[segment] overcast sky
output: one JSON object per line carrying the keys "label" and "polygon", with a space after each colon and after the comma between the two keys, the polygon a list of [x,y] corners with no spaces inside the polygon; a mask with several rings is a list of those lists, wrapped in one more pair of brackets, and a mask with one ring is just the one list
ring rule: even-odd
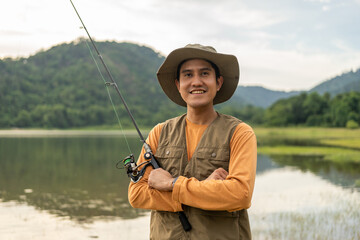
{"label": "overcast sky", "polygon": [[[188,43],[199,43],[213,46],[220,52],[237,55],[241,70],[240,85],[257,85],[276,90],[306,90],[339,74],[360,68],[360,0],[192,0],[73,0],[92,37],[97,40],[105,40],[128,41],[151,47],[164,55],[169,54],[173,49],[182,47]],[[80,27],[80,23],[69,0],[13,0],[3,2],[0,11],[0,58],[9,57],[26,57],[39,51],[64,42],[70,42],[86,34]]]}

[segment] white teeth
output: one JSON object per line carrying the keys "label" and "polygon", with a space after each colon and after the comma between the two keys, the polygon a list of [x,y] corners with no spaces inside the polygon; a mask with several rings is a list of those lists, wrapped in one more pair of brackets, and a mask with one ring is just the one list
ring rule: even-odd
{"label": "white teeth", "polygon": [[197,90],[195,91],[190,92],[194,94],[200,94],[205,92],[201,90]]}

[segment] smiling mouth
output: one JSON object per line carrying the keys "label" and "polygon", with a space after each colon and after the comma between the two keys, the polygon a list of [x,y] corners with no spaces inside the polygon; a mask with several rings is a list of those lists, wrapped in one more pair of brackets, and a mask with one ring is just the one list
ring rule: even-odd
{"label": "smiling mouth", "polygon": [[190,92],[192,94],[202,94],[206,92],[203,90],[195,90]]}

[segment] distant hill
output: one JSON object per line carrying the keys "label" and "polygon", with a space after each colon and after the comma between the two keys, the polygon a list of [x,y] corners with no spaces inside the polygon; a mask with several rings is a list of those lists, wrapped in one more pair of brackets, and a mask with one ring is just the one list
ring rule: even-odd
{"label": "distant hill", "polygon": [[358,70],[354,72],[354,71],[347,72],[326,81],[309,90],[309,92],[318,92],[319,94],[323,94],[326,92],[330,93],[331,96],[334,96],[338,94],[352,91],[356,91],[360,92],[360,69],[358,69]]}
{"label": "distant hill", "polygon": [[[61,44],[44,51],[39,52],[27,58],[14,59],[8,58],[0,60],[0,128],[15,127],[58,127],[63,128],[81,126],[108,124],[116,124],[115,116],[107,95],[104,84],[94,62],[84,39],[79,39],[73,42]],[[150,125],[165,118],[173,116],[184,109],[174,105],[166,96],[161,89],[157,81],[155,72],[165,58],[151,48],[124,42],[120,43],[107,41],[96,43],[133,114],[140,125]],[[130,125],[129,119],[119,99],[114,90],[110,89],[116,106],[119,111],[120,118],[125,127]]]}
{"label": "distant hill", "polygon": [[288,92],[272,90],[257,86],[246,86],[248,87],[240,86],[238,87],[234,95],[232,102],[236,102],[239,104],[245,105],[248,104],[260,107],[266,108],[270,106],[277,101],[281,99],[285,99],[299,94],[303,92],[316,92],[322,95],[327,92],[333,97],[341,93],[345,93],[353,91],[360,92],[360,67],[356,72],[352,71],[342,74],[331,79],[325,81],[311,89],[307,91],[292,91]]}
{"label": "distant hill", "polygon": [[[113,110],[108,98],[103,82],[92,59],[85,39],[79,39],[70,43],[63,43],[44,51],[39,52],[27,58],[10,58],[0,59],[0,128],[19,127],[53,127],[62,128],[109,124],[115,123]],[[151,126],[166,119],[185,112],[185,108],[173,104],[166,96],[157,82],[156,72],[165,57],[151,48],[130,43],[124,42],[105,41],[96,43],[117,84],[137,122],[141,126]],[[266,108],[281,99],[285,99],[302,93],[298,91],[287,92],[271,90],[257,86],[239,86],[231,100],[218,106],[218,109],[225,109],[230,113],[238,114],[243,120],[245,115],[251,116],[258,109],[247,107],[252,106]],[[355,72],[348,72],[327,81],[310,90],[310,92],[316,91],[320,93],[328,92],[333,96],[339,93],[351,91],[360,91],[360,69]],[[114,90],[110,89],[116,108],[119,112],[119,116],[124,127],[132,127],[131,123],[119,99]],[[258,120],[262,117],[258,114]]]}
{"label": "distant hill", "polygon": [[233,98],[230,102],[235,102],[252,105],[260,107],[265,108],[269,107],[270,105],[280,99],[287,98],[302,93],[299,91],[292,91],[288,92],[282,91],[276,91],[267,89],[263,87],[257,86],[238,86],[238,87],[234,94]]}

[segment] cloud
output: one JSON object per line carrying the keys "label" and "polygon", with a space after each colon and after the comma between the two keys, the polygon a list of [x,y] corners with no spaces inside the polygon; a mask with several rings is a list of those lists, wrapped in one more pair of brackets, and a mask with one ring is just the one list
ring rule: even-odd
{"label": "cloud", "polygon": [[[190,43],[199,43],[215,46],[218,51],[236,55],[240,60],[242,72],[241,83],[262,85],[278,89],[306,89],[318,82],[340,73],[344,70],[359,67],[360,35],[354,23],[359,22],[360,0],[345,0],[340,2],[331,0],[307,0],[299,1],[277,0],[244,1],[234,0],[135,0],[129,1],[107,0],[73,0],[92,37],[98,40],[106,40],[129,41],[152,47],[165,55],[174,49]],[[86,36],[84,30],[79,29],[80,23],[69,1],[57,0],[50,1],[46,0],[30,1],[18,0],[8,2],[2,6],[0,33],[0,56],[15,56],[32,54],[39,50],[64,42],[69,42],[81,36]]]}
{"label": "cloud", "polygon": [[245,85],[260,85],[271,89],[284,90],[291,90],[295,89],[308,90],[321,82],[349,70],[359,68],[360,64],[360,51],[355,51],[349,47],[341,53],[333,53],[329,52],[325,53],[305,53],[296,49],[284,50],[280,50],[274,49],[266,45],[262,45],[254,43],[243,44],[239,44],[227,42],[218,49],[224,52],[235,52],[239,60],[241,72],[240,84]]}
{"label": "cloud", "polygon": [[329,3],[332,1],[330,0],[303,0],[306,2],[314,2],[325,3]]}
{"label": "cloud", "polygon": [[29,33],[23,31],[11,30],[0,30],[0,35],[2,36],[11,37],[16,36],[14,37],[25,36],[29,34]]}
{"label": "cloud", "polygon": [[329,11],[331,7],[327,5],[326,5],[322,7],[322,10],[325,11]]}

